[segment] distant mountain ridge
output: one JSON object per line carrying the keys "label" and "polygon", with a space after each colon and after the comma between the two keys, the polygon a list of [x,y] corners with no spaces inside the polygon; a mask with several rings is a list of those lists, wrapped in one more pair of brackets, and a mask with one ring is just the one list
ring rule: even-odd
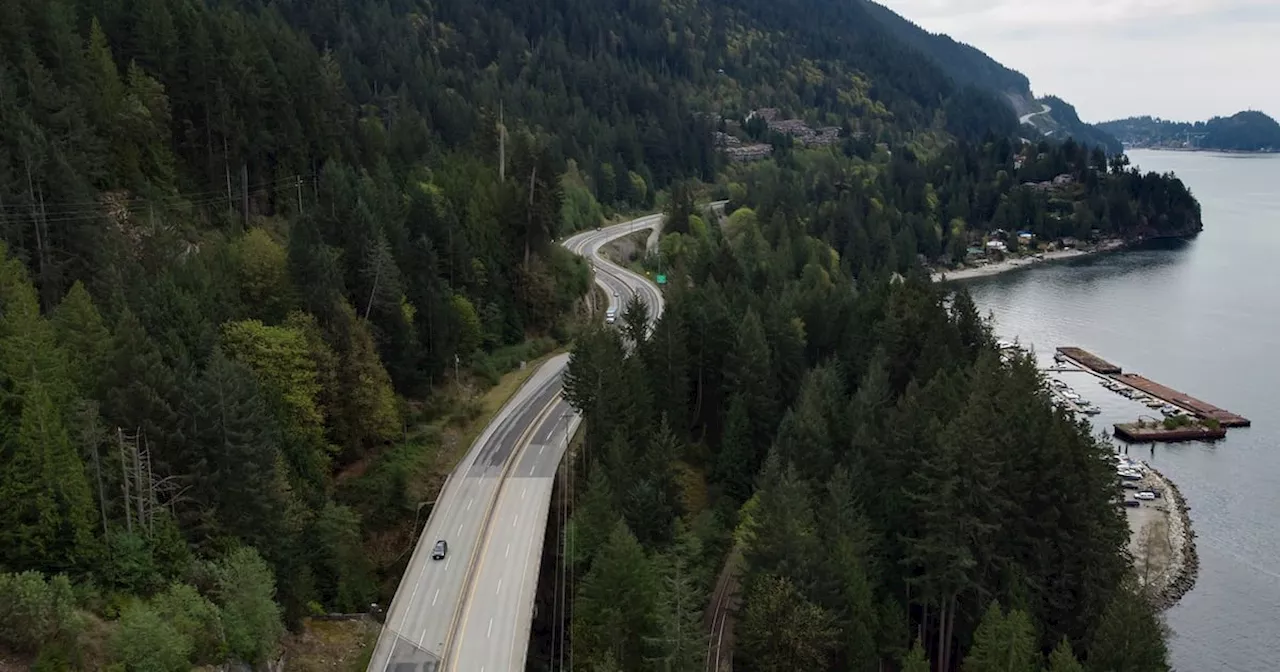
{"label": "distant mountain ridge", "polygon": [[1229,117],[1213,117],[1207,121],[1181,122],[1146,116],[1134,117],[1106,122],[1098,125],[1119,138],[1127,146],[1141,147],[1263,152],[1280,152],[1280,123],[1264,113],[1250,110],[1239,112]]}
{"label": "distant mountain ridge", "polygon": [[[1023,124],[1049,137],[1069,136],[1080,142],[1103,147],[1110,153],[1120,153],[1124,145],[1108,132],[1096,126],[1081,122],[1073,106],[1054,96],[1035,98],[1028,78],[1022,73],[1005,66],[975,47],[955,40],[947,35],[928,31],[888,8],[871,0],[861,0],[867,12],[898,40],[922,53],[959,84],[973,86],[1001,96],[1023,120]],[[1042,109],[1046,104],[1050,108],[1047,112]]]}

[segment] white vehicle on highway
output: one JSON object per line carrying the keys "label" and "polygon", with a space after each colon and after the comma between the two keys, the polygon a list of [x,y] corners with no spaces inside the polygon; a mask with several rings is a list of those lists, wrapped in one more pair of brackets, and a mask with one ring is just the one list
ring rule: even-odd
{"label": "white vehicle on highway", "polygon": [[617,311],[615,307],[610,307],[606,312],[606,316],[605,320],[607,324],[611,324],[615,323],[617,315]]}

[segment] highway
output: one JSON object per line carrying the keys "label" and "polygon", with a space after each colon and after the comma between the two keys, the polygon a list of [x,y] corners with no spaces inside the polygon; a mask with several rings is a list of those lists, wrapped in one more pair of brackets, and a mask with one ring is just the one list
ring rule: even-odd
{"label": "highway", "polygon": [[[562,354],[544,363],[504,406],[447,479],[437,499],[393,599],[369,665],[369,672],[516,671],[524,668],[543,543],[556,471],[567,444],[582,418],[560,397],[562,375],[569,357]],[[600,248],[612,240],[658,225],[662,215],[650,215],[632,221],[574,235],[561,244],[592,261],[596,281],[620,315],[632,295],[639,295],[649,307],[651,324],[660,316],[665,303],[659,289],[646,279],[599,256]],[[449,542],[448,557],[440,561],[430,559],[433,547],[440,538]]]}

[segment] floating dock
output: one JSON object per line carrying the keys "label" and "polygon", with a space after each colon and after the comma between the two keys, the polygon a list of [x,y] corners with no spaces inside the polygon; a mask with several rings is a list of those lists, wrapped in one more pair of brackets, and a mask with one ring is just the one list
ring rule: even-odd
{"label": "floating dock", "polygon": [[1171,429],[1165,428],[1162,423],[1140,421],[1132,423],[1115,423],[1114,428],[1114,435],[1127,442],[1136,443],[1193,441],[1209,441],[1223,438],[1227,434],[1225,427],[1212,428],[1202,425],[1183,426]]}
{"label": "floating dock", "polygon": [[1108,362],[1093,354],[1078,347],[1064,346],[1056,349],[1060,354],[1099,374],[1108,375],[1123,373],[1121,367]]}
{"label": "floating dock", "polygon": [[1247,427],[1252,424],[1249,419],[1154,382],[1142,376],[1130,373],[1110,376],[1117,381],[1141,391],[1148,395],[1185,409],[1202,420],[1214,420],[1222,427]]}

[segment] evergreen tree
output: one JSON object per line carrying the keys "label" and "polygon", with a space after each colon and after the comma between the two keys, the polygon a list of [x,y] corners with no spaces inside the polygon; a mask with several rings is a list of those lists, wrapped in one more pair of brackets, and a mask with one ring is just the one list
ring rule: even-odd
{"label": "evergreen tree", "polygon": [[87,291],[81,282],[76,282],[50,317],[58,344],[67,355],[70,377],[80,395],[91,396],[97,391],[99,382],[107,367],[111,335]]}
{"label": "evergreen tree", "polygon": [[615,526],[606,543],[598,552],[589,572],[582,579],[577,590],[572,636],[579,654],[586,660],[640,661],[648,655],[647,642],[655,635],[655,599],[658,583],[645,552],[620,520]]}
{"label": "evergreen tree", "polygon": [[282,531],[280,513],[284,508],[285,498],[278,430],[250,370],[217,350],[193,388],[183,414],[187,421],[188,464],[202,477],[191,481],[191,500],[196,507],[213,513],[213,520],[202,520],[205,536],[228,533],[256,546],[271,548],[277,546]]}
{"label": "evergreen tree", "polygon": [[95,542],[92,531],[97,517],[79,454],[71,444],[64,425],[43,382],[36,380],[28,384],[23,400],[16,434],[6,444],[6,458],[0,465],[0,531],[3,565],[17,570],[32,569],[63,571],[86,569],[95,558]]}
{"label": "evergreen tree", "polygon": [[746,402],[742,396],[734,394],[729,403],[727,419],[715,467],[716,480],[723,484],[726,495],[739,502],[744,501],[749,497],[754,477],[754,455],[752,446],[750,417]]}
{"label": "evergreen tree", "polygon": [[630,342],[638,345],[644,343],[649,335],[649,324],[650,316],[648,304],[643,301],[638,294],[633,294],[627,303],[622,315],[622,321],[624,332]]}
{"label": "evergreen tree", "polygon": [[923,648],[919,639],[917,638],[912,647],[903,657],[901,661],[901,672],[930,672],[930,665]]}
{"label": "evergreen tree", "polygon": [[838,630],[830,613],[807,600],[789,579],[775,576],[765,576],[754,582],[745,598],[746,607],[737,628],[739,647],[747,669],[769,672],[803,669],[808,670],[827,670],[838,641]]}
{"label": "evergreen tree", "polygon": [[1163,624],[1151,605],[1139,594],[1126,587],[1119,589],[1101,616],[1089,645],[1085,668],[1092,672],[1166,672],[1170,669]]}
{"label": "evergreen tree", "polygon": [[110,349],[110,358],[99,393],[103,417],[110,428],[118,428],[128,433],[139,432],[153,448],[152,459],[156,472],[167,475],[193,475],[191,470],[194,465],[180,457],[184,442],[175,405],[180,402],[174,373],[133,313],[125,307],[118,319]]}
{"label": "evergreen tree", "polygon": [[1079,663],[1074,654],[1069,641],[1064,637],[1053,650],[1048,659],[1048,665],[1045,669],[1045,672],[1084,672],[1084,667]]}
{"label": "evergreen tree", "polygon": [[772,372],[771,356],[763,326],[758,315],[749,309],[743,319],[738,331],[737,341],[726,360],[726,380],[728,393],[740,395],[745,403],[750,427],[750,450],[747,454],[750,458],[751,471],[758,469],[773,435],[776,419],[777,400]]}
{"label": "evergreen tree", "polygon": [[1038,672],[1040,665],[1040,657],[1032,624],[1025,613],[1015,609],[1005,614],[997,602],[992,602],[975,631],[973,643],[964,660],[962,668],[964,672],[990,672],[1001,671],[1024,672]]}

